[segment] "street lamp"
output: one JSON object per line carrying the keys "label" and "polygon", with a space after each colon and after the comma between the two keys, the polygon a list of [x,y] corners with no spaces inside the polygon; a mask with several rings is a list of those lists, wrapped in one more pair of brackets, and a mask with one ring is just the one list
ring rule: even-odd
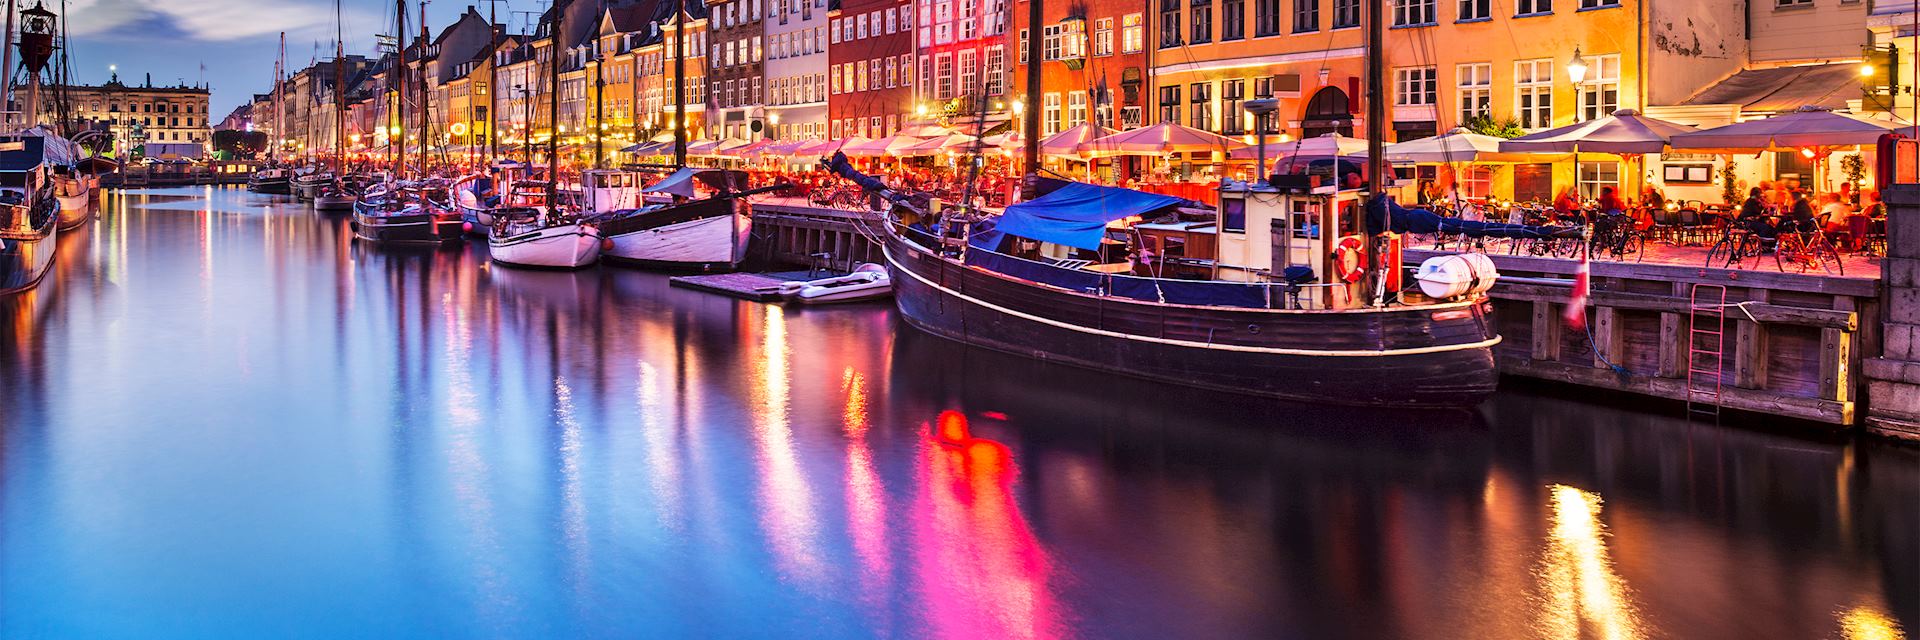
{"label": "street lamp", "polygon": [[1580,49],[1577,47],[1567,67],[1569,77],[1573,84],[1577,86],[1583,83],[1588,70],[1588,66],[1581,53]]}
{"label": "street lamp", "polygon": [[1266,98],[1247,101],[1243,106],[1247,113],[1251,114],[1253,118],[1257,148],[1257,161],[1255,177],[1252,183],[1248,185],[1249,190],[1253,184],[1264,184],[1268,181],[1266,163],[1264,123],[1269,115],[1277,111],[1278,99]]}

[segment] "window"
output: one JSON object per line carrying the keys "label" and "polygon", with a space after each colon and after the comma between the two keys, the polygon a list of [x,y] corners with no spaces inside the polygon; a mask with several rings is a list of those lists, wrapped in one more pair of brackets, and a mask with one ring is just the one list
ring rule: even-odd
{"label": "window", "polygon": [[866,64],[859,62],[852,63],[855,80],[852,89],[858,92],[863,92],[868,90],[869,86],[868,82],[869,78],[868,68]]}
{"label": "window", "polygon": [[1617,54],[1588,56],[1589,71],[1587,79],[1580,87],[1577,94],[1579,102],[1577,112],[1581,121],[1589,121],[1610,114],[1619,108],[1620,59]]}
{"label": "window", "polygon": [[1458,21],[1486,20],[1491,18],[1490,0],[1459,0],[1459,10]]}
{"label": "window", "polygon": [[1317,31],[1319,27],[1320,0],[1294,0],[1294,22],[1293,29],[1294,33],[1300,33]]}
{"label": "window", "polygon": [[1395,98],[1395,106],[1429,106],[1435,103],[1437,89],[1436,84],[1436,72],[1435,67],[1395,68],[1396,89]]}
{"label": "window", "polygon": [[1222,134],[1235,135],[1245,133],[1243,125],[1245,118],[1242,114],[1242,101],[1244,97],[1245,80],[1241,79],[1223,81]]}
{"label": "window", "polygon": [[1113,35],[1114,22],[1113,18],[1101,18],[1096,21],[1092,46],[1094,56],[1109,56],[1113,54]]}
{"label": "window", "polygon": [[1585,198],[1597,198],[1602,187],[1613,187],[1618,190],[1619,175],[1617,162],[1581,162],[1578,171],[1578,182],[1580,197]]}
{"label": "window", "polygon": [[1018,35],[1018,41],[1019,63],[1023,65],[1029,64],[1029,30],[1023,28]]}
{"label": "window", "polygon": [[1193,83],[1189,86],[1191,94],[1190,101],[1191,127],[1206,130],[1214,130],[1213,124],[1211,96],[1211,83]]}
{"label": "window", "polygon": [[977,52],[971,49],[958,51],[959,78],[958,95],[971,96],[977,87],[978,73],[978,67],[976,63]]}
{"label": "window", "polygon": [[1213,0],[1191,0],[1190,21],[1191,21],[1190,44],[1199,44],[1211,42],[1213,30]]}
{"label": "window", "polygon": [[1144,48],[1144,15],[1140,13],[1133,13],[1122,16],[1122,53],[1140,53]]}
{"label": "window", "polygon": [[1006,91],[1006,60],[1004,48],[1004,44],[997,44],[987,47],[987,77],[986,91],[987,95],[1004,95]]}
{"label": "window", "polygon": [[842,84],[842,74],[840,65],[831,65],[829,69],[829,79],[830,92],[837,95],[843,93]]}
{"label": "window", "polygon": [[894,9],[889,9],[884,13],[885,31],[886,34],[895,34],[898,25]]}
{"label": "window", "polygon": [[1121,108],[1120,112],[1121,116],[1121,128],[1126,129],[1139,128],[1142,124],[1142,108],[1138,106],[1127,106]]}
{"label": "window", "polygon": [[[1620,6],[1620,0],[1580,0],[1580,9],[1604,9],[1610,7],[1616,7]],[[1799,4],[1812,4],[1812,0],[1802,0]],[[1843,2],[1859,2],[1859,0],[1840,0]]]}
{"label": "window", "polygon": [[1160,48],[1172,48],[1181,45],[1181,0],[1159,0],[1161,34],[1160,35]]}
{"label": "window", "polygon": [[943,100],[954,97],[953,88],[954,71],[952,53],[940,53],[935,56],[935,98]]}
{"label": "window", "polygon": [[885,60],[886,78],[886,88],[892,88],[898,87],[899,71],[898,59],[889,55]]}
{"label": "window", "polygon": [[1459,105],[1459,121],[1463,123],[1476,117],[1491,117],[1491,63],[1470,63],[1457,65],[1456,70]]}
{"label": "window", "polygon": [[1360,26],[1362,9],[1361,0],[1333,0],[1333,15],[1332,28],[1336,29],[1347,28],[1354,28]]}
{"label": "window", "polygon": [[1061,130],[1060,122],[1061,110],[1061,93],[1046,93],[1043,97],[1043,105],[1042,118],[1044,135],[1051,135],[1057,133]]}
{"label": "window", "polygon": [[977,37],[979,24],[975,7],[975,0],[961,0],[961,12],[958,19],[959,33],[959,38],[965,40]]}
{"label": "window", "polygon": [[1255,36],[1260,37],[1276,35],[1280,32],[1280,0],[1255,0]]}
{"label": "window", "polygon": [[1516,98],[1515,113],[1523,129],[1542,129],[1551,126],[1552,116],[1552,59],[1523,60],[1515,63],[1515,78]]}
{"label": "window", "polygon": [[1088,93],[1084,91],[1075,91],[1068,94],[1068,107],[1066,115],[1066,127],[1072,127],[1087,122]]}
{"label": "window", "polygon": [[1062,54],[1063,44],[1062,46],[1064,28],[1062,24],[1050,24],[1043,27],[1043,42],[1042,61],[1049,61],[1059,60],[1063,58]]}
{"label": "window", "polygon": [[1436,22],[1435,9],[1435,0],[1394,0],[1394,26],[1406,26],[1430,24]]}
{"label": "window", "polygon": [[1160,120],[1167,123],[1180,124],[1181,120],[1180,115],[1181,106],[1180,101],[1181,88],[1176,85],[1160,87],[1160,103],[1161,109]]}
{"label": "window", "polygon": [[1245,19],[1245,0],[1221,0],[1221,34],[1220,39],[1223,41],[1244,39],[1245,35],[1244,23]]}
{"label": "window", "polygon": [[1551,13],[1551,9],[1552,0],[1515,0],[1516,14],[1520,16]]}

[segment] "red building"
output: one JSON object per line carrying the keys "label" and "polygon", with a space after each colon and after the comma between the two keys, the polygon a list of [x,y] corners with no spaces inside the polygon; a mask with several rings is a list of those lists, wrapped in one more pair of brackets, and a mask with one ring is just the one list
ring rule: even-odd
{"label": "red building", "polygon": [[830,94],[828,101],[829,133],[833,139],[856,136],[883,137],[898,132],[915,120],[916,105],[914,98],[915,63],[914,6],[911,0],[843,0],[829,13],[828,82]]}
{"label": "red building", "polygon": [[[916,42],[918,70],[915,112],[924,106],[931,118],[944,117],[963,131],[970,130],[975,117],[984,110],[990,129],[1010,116],[1009,78],[1008,0],[917,0]],[[987,104],[977,105],[975,100],[984,100]]]}
{"label": "red building", "polygon": [[1150,67],[1146,42],[1149,4],[1142,0],[1087,0],[1082,3],[1047,3],[1043,5],[1042,60],[1037,64],[1029,64],[1026,43],[1031,31],[1026,0],[1020,0],[1011,10],[1015,36],[1010,39],[1017,50],[1012,82],[1015,95],[1023,93],[1029,70],[1041,72],[1041,95],[1027,108],[1039,108],[1043,136],[1089,121],[1115,130],[1142,126]]}

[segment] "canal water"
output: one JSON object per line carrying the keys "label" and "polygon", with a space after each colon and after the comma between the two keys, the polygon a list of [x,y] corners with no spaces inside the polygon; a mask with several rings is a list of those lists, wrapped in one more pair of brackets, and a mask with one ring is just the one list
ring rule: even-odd
{"label": "canal water", "polygon": [[[802,309],[754,304],[673,288],[662,275],[607,267],[569,274],[490,267],[482,244],[443,251],[390,251],[353,242],[345,219],[225,187],[116,194],[91,228],[62,238],[56,274],[36,291],[0,303],[0,638],[532,637],[1325,638],[1878,638],[1912,634],[1920,622],[1920,450],[1874,442],[1689,424],[1632,400],[1509,388],[1475,412],[1398,414],[1282,405],[1129,381],[962,348],[906,329],[886,305]],[[952,444],[931,435],[944,427],[970,436]]]}

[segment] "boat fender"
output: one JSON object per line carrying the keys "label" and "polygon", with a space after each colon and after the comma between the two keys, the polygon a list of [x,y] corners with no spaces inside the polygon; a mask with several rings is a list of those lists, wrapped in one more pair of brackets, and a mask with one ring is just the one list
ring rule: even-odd
{"label": "boat fender", "polygon": [[611,238],[603,238],[601,241],[601,247],[603,251],[610,252],[614,250],[614,240]]}
{"label": "boat fender", "polygon": [[472,222],[463,222],[462,228],[464,233],[474,233],[474,226]]}
{"label": "boat fender", "polygon": [[1364,241],[1361,237],[1354,235],[1341,238],[1333,250],[1333,266],[1336,276],[1342,281],[1350,283],[1358,282],[1365,272],[1365,261],[1362,252]]}

